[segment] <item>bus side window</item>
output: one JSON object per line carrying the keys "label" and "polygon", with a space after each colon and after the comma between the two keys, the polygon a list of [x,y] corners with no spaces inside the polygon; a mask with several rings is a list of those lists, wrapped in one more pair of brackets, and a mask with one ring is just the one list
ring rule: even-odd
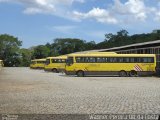
{"label": "bus side window", "polygon": [[101,57],[97,57],[97,63],[102,63],[102,58]]}
{"label": "bus side window", "polygon": [[80,62],[83,63],[85,62],[85,58],[84,57],[80,57]]}
{"label": "bus side window", "polygon": [[115,63],[117,62],[117,58],[113,57],[109,57],[108,60],[108,62]]}
{"label": "bus side window", "polygon": [[125,64],[126,63],[129,63],[130,61],[130,59],[126,57],[122,59],[125,59],[123,60]]}
{"label": "bus side window", "polygon": [[106,58],[102,57],[97,57],[97,63],[105,63],[106,62]]}
{"label": "bus side window", "polygon": [[136,56],[134,59],[135,64],[136,63],[138,62],[138,58]]}
{"label": "bus side window", "polygon": [[137,58],[137,62],[139,63],[143,63],[143,59],[141,58]]}
{"label": "bus side window", "polygon": [[88,57],[84,57],[84,61],[85,63],[89,63],[90,62],[90,58]]}
{"label": "bus side window", "polygon": [[110,63],[113,61],[111,57],[109,57],[107,61]]}
{"label": "bus side window", "polygon": [[144,63],[148,63],[148,58],[141,58],[143,59],[142,62]]}
{"label": "bus side window", "polygon": [[117,63],[118,62],[116,57],[114,57],[113,60],[114,63]]}
{"label": "bus side window", "polygon": [[67,61],[64,59],[61,60],[63,64],[64,63]]}
{"label": "bus side window", "polygon": [[124,61],[122,60],[125,60],[121,57],[118,57],[117,60],[118,63],[123,63]]}
{"label": "bus side window", "polygon": [[58,62],[57,59],[52,59],[52,63],[57,63]]}
{"label": "bus side window", "polygon": [[107,57],[103,59],[105,59],[105,62],[108,62],[109,60]]}
{"label": "bus side window", "polygon": [[94,57],[89,57],[89,62],[91,63],[95,63],[96,62],[96,58]]}
{"label": "bus side window", "polygon": [[152,57],[148,58],[148,63],[154,63],[154,59],[155,58]]}
{"label": "bus side window", "polygon": [[84,57],[84,63],[87,63],[88,61],[88,57]]}
{"label": "bus side window", "polygon": [[135,60],[132,56],[130,59],[130,63],[134,63],[135,61]]}
{"label": "bus side window", "polygon": [[58,59],[58,63],[62,63],[62,60],[60,59]]}
{"label": "bus side window", "polygon": [[81,62],[81,58],[80,57],[76,57],[76,62],[79,63]]}
{"label": "bus side window", "polygon": [[85,63],[86,59],[85,57],[76,57],[76,62],[79,63]]}

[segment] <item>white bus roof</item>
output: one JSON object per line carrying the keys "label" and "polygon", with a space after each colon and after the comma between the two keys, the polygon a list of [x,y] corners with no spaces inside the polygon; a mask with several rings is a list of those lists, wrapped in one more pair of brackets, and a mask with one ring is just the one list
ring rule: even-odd
{"label": "white bus roof", "polygon": [[122,57],[127,57],[125,56],[132,57],[153,57],[156,55],[154,54],[71,54],[73,55],[68,55],[68,57],[71,56],[82,56],[87,57],[91,56],[89,57],[94,56],[92,57],[96,56],[94,57],[98,56],[102,56],[103,57],[108,56],[113,57],[111,56],[115,57],[113,56]]}
{"label": "white bus roof", "polygon": [[61,56],[53,57],[47,57],[47,59],[66,59],[68,57],[65,55]]}
{"label": "white bus roof", "polygon": [[46,58],[42,58],[44,59],[34,59],[30,61],[46,61]]}

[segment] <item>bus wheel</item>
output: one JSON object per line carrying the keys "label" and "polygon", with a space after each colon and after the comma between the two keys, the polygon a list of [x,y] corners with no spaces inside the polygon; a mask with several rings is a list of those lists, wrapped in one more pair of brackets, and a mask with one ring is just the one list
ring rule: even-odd
{"label": "bus wheel", "polygon": [[130,76],[132,77],[136,77],[137,76],[137,72],[133,70],[131,71],[130,72]]}
{"label": "bus wheel", "polygon": [[55,73],[58,73],[58,71],[55,67],[52,71]]}
{"label": "bus wheel", "polygon": [[84,77],[84,72],[83,71],[79,71],[75,74],[79,77]]}
{"label": "bus wheel", "polygon": [[119,74],[120,77],[126,77],[127,76],[127,72],[125,71],[120,71]]}

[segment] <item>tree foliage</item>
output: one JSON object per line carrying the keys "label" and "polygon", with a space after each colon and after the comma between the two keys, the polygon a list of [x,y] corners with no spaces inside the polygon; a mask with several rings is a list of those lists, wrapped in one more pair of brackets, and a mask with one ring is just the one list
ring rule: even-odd
{"label": "tree foliage", "polygon": [[4,60],[4,61],[5,66],[17,66],[19,65],[21,61],[20,60],[21,55],[20,53],[20,49],[19,49],[22,44],[22,42],[15,37],[7,34],[4,34],[0,35],[0,58]]}
{"label": "tree foliage", "polygon": [[30,65],[31,57],[33,53],[34,52],[30,49],[28,49],[22,48],[21,50],[20,48],[21,58],[21,64],[18,66],[22,66],[26,67]]}
{"label": "tree foliage", "polygon": [[64,38],[65,39],[61,38],[56,38],[58,39],[55,39],[53,44],[55,53],[55,55],[59,55],[63,54],[61,55],[66,54],[76,52],[85,50],[85,41],[78,39]]}
{"label": "tree foliage", "polygon": [[32,59],[38,59],[45,58],[49,56],[49,52],[50,52],[48,47],[45,45],[40,45],[36,47],[35,47],[32,55]]}
{"label": "tree foliage", "polygon": [[129,34],[127,30],[121,30],[119,31],[115,34],[109,33],[105,34],[105,40],[101,42],[96,45],[96,49],[110,48],[115,47],[127,45],[132,44],[146,42],[150,41],[159,40],[160,38],[160,33],[155,33],[139,34],[135,34],[130,36],[127,34]]}

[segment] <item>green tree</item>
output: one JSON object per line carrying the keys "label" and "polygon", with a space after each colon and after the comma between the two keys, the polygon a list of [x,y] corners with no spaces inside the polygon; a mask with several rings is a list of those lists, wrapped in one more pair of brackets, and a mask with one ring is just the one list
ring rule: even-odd
{"label": "green tree", "polygon": [[92,50],[96,48],[96,43],[93,41],[89,41],[91,42],[86,42],[85,45],[85,50]]}
{"label": "green tree", "polygon": [[104,41],[97,44],[96,47],[98,49],[107,48],[116,47],[128,44],[130,43],[130,39],[131,39],[128,35],[128,31],[127,31],[123,29],[119,31],[118,30],[117,34],[113,34],[111,33],[105,34],[105,40]]}
{"label": "green tree", "polygon": [[52,44],[54,48],[54,53],[55,57],[57,55],[61,55],[71,53],[80,51],[84,51],[85,49],[85,41],[79,39],[65,38],[59,38],[55,39],[53,44]]}
{"label": "green tree", "polygon": [[48,43],[45,45],[49,50],[49,56],[55,56],[55,48],[54,50],[55,46],[56,45]]}
{"label": "green tree", "polygon": [[32,59],[38,59],[45,58],[49,56],[50,51],[48,47],[44,45],[40,45],[36,47],[35,46],[34,51],[32,57]]}
{"label": "green tree", "polygon": [[122,46],[131,44],[140,43],[151,41],[159,40],[160,38],[160,34],[159,32],[155,33],[140,34],[136,34],[129,36],[127,31],[123,29],[123,30],[118,31],[117,34],[111,34],[113,33],[105,34],[105,40],[101,42],[96,45],[96,49],[108,48]]}
{"label": "green tree", "polygon": [[125,30],[121,30],[117,32],[117,35],[115,35],[115,39],[113,47],[114,46],[121,46],[126,45],[127,42],[129,45],[129,39],[130,41],[128,34],[129,33]]}
{"label": "green tree", "polygon": [[114,37],[116,36],[111,33],[107,34],[105,34],[105,41],[114,41]]}
{"label": "green tree", "polygon": [[19,39],[15,37],[7,34],[1,34],[0,37],[0,58],[4,60],[5,67],[6,66],[17,66],[19,65],[21,61],[19,60],[21,60],[20,47],[22,45],[22,41],[18,40]]}
{"label": "green tree", "polygon": [[21,56],[21,62],[20,66],[27,67],[30,65],[31,58],[32,54],[32,50],[31,49],[27,49],[24,48],[20,49],[20,50],[22,58]]}
{"label": "green tree", "polygon": [[128,31],[123,29],[117,32],[117,36],[122,37],[127,37],[128,35]]}

